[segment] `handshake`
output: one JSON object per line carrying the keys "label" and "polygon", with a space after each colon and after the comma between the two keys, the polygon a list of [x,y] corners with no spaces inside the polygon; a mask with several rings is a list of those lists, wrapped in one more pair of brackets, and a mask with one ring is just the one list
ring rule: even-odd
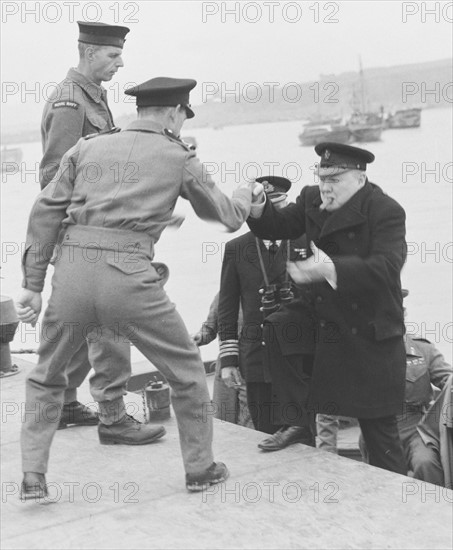
{"label": "handshake", "polygon": [[256,181],[245,181],[238,186],[238,189],[244,189],[251,190],[252,196],[251,195],[252,204],[259,204],[264,203],[264,186],[260,183]]}
{"label": "handshake", "polygon": [[263,202],[264,196],[264,188],[263,184],[255,181],[250,183],[253,185],[252,190],[252,202],[260,204],[259,203]]}

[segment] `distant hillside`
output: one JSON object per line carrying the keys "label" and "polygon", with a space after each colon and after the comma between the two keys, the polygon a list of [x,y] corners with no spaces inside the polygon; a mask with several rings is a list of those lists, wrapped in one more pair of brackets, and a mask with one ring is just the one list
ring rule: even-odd
{"label": "distant hillside", "polygon": [[[284,98],[283,89],[275,88],[273,102],[269,101],[269,93],[263,91],[261,101],[254,103],[241,97],[235,98],[230,95],[196,107],[196,117],[188,123],[187,127],[222,126],[240,124],[279,121],[336,115],[347,115],[353,111],[353,95],[360,96],[359,76],[358,72],[349,72],[338,75],[321,75],[318,82],[309,81],[301,83],[299,89],[303,93],[297,102],[291,102],[297,91],[295,87],[288,87]],[[367,107],[376,111],[382,106],[385,111],[407,106],[417,106],[425,108],[451,106],[453,100],[452,75],[452,59],[433,62],[382,68],[371,68],[363,71],[367,102]],[[436,89],[440,92],[436,95],[422,92]],[[403,90],[408,91],[403,99]]]}
{"label": "distant hillside", "polygon": [[[361,96],[359,72],[346,72],[338,75],[320,75],[318,82],[310,81],[301,83],[297,86],[274,87],[272,97],[268,87],[263,89],[260,101],[254,101],[257,90],[252,87],[244,88],[243,93],[248,94],[252,101],[241,95],[235,97],[230,94],[224,96],[220,94],[201,105],[194,106],[196,117],[187,123],[186,128],[207,127],[218,127],[241,124],[281,121],[325,116],[347,115],[353,110],[354,96],[357,101]],[[386,111],[405,106],[417,106],[425,108],[444,107],[451,106],[453,99],[453,91],[451,83],[453,79],[451,58],[437,61],[390,67],[366,68],[363,72],[363,81],[365,86],[367,107],[376,111],[382,106]],[[39,127],[32,131],[25,126],[12,131],[2,127],[2,143],[13,143],[29,141],[36,141],[40,140]],[[117,126],[124,127],[133,119],[134,115],[116,117]],[[431,90],[437,93],[426,93]]]}

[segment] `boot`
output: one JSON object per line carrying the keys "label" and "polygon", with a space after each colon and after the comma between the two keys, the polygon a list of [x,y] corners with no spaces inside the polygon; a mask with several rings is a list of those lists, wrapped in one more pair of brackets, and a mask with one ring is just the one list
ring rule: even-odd
{"label": "boot", "polygon": [[69,424],[84,426],[88,426],[97,425],[99,421],[99,417],[98,413],[93,411],[88,407],[77,401],[63,404],[61,417],[59,423],[58,429],[63,429],[67,428]]}
{"label": "boot", "polygon": [[188,491],[193,492],[203,491],[203,490],[212,485],[225,481],[229,476],[229,472],[225,464],[221,462],[213,462],[209,468],[198,474],[186,474],[186,487]]}
{"label": "boot", "polygon": [[48,492],[46,482],[45,475],[41,473],[31,472],[24,472],[24,477],[21,486],[20,497],[21,501],[33,499],[38,500],[44,498],[48,496]]}
{"label": "boot", "polygon": [[116,444],[135,445],[145,445],[153,442],[165,435],[166,431],[163,426],[153,426],[141,423],[129,415],[125,415],[121,420],[110,425],[99,423],[98,428],[99,439],[101,444],[108,445]]}

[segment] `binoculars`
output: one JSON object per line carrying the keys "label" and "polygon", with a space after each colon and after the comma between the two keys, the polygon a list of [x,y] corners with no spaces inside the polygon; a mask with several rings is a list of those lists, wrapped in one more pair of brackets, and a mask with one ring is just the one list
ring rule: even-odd
{"label": "binoculars", "polygon": [[275,285],[275,284],[266,286],[262,291],[261,305],[262,304],[261,310],[264,316],[265,317],[279,309],[281,305],[291,302],[294,297],[291,286],[290,281],[282,283],[281,285]]}

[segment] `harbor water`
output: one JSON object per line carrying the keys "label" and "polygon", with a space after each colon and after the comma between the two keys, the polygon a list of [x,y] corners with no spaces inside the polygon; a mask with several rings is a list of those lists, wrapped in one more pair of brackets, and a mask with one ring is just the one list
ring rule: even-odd
{"label": "harbor water", "polygon": [[[453,258],[452,235],[452,198],[453,166],[451,161],[452,139],[451,111],[443,109],[431,109],[422,111],[421,128],[386,130],[379,142],[359,145],[372,151],[377,159],[368,169],[369,180],[381,186],[406,209],[408,256],[402,275],[402,284],[411,292],[406,300],[408,330],[434,342],[451,363],[452,357],[452,266]],[[298,137],[302,128],[300,120],[286,122],[233,126],[215,129],[187,129],[184,135],[196,138],[198,155],[221,189],[229,195],[241,181],[272,173],[290,178],[294,183],[289,195],[294,201],[302,186],[315,183],[313,168],[318,158],[311,147],[300,147]],[[185,215],[186,219],[179,229],[167,229],[156,247],[156,260],[168,264],[171,275],[166,286],[167,292],[176,305],[191,333],[196,332],[207,315],[210,304],[218,289],[223,250],[226,242],[249,229],[246,225],[233,235],[217,224],[207,223],[198,219],[187,202],[180,198],[176,209],[177,213]],[[28,215],[39,188],[38,167],[41,156],[41,143],[20,144],[23,151],[21,170],[16,173],[3,172],[1,188],[1,236],[2,240],[1,273],[1,293],[17,299],[21,289],[21,274],[20,259],[24,244]],[[39,322],[36,328],[21,324],[11,345],[12,350],[37,348],[39,341]],[[217,353],[217,342],[201,349],[203,360],[215,359]],[[43,296],[46,302],[50,293],[50,267]],[[133,358],[142,357],[135,348]]]}

